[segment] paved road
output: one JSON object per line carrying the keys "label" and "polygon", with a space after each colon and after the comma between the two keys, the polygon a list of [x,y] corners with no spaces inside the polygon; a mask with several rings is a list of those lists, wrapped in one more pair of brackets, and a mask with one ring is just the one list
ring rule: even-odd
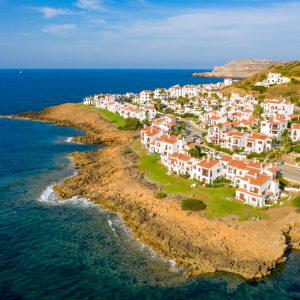
{"label": "paved road", "polygon": [[[279,165],[277,168],[277,170],[282,172],[284,178],[290,181],[292,181],[300,184],[300,166],[294,166],[283,164],[285,165]],[[192,141],[193,135],[197,135],[201,136],[203,130],[200,129],[191,122],[189,121],[184,121],[190,125],[186,128],[192,132],[187,136],[187,141],[190,142]],[[222,156],[227,155],[220,152],[218,153]]]}
{"label": "paved road", "polygon": [[193,136],[193,135],[197,135],[201,137],[202,137],[202,134],[203,130],[199,129],[199,128],[189,121],[185,121],[186,124],[188,124],[187,129],[192,132],[187,136],[187,141],[188,143],[192,142]]}
{"label": "paved road", "polygon": [[282,174],[284,178],[290,181],[296,182],[300,184],[300,167],[297,166],[285,165],[286,164],[277,166],[277,171],[281,171]]}

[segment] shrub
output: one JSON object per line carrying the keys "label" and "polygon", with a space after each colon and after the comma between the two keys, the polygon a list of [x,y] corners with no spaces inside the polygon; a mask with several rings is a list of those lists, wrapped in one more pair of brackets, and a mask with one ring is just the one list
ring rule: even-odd
{"label": "shrub", "polygon": [[249,159],[256,158],[260,160],[264,160],[266,158],[269,153],[267,152],[255,153],[257,152],[252,152],[247,155],[247,159]]}
{"label": "shrub", "polygon": [[188,179],[189,178],[189,174],[182,174],[181,177],[185,179]]}
{"label": "shrub", "polygon": [[131,130],[135,130],[141,128],[142,128],[142,123],[136,118],[128,118],[126,119],[125,120],[125,125],[121,128],[119,129]]}
{"label": "shrub", "polygon": [[294,152],[299,153],[300,153],[300,143],[298,146],[297,144],[294,148]]}
{"label": "shrub", "polygon": [[300,162],[300,157],[296,157],[295,161],[298,162]]}
{"label": "shrub", "polygon": [[183,210],[190,211],[198,211],[203,210],[207,207],[206,206],[201,200],[193,199],[186,199],[182,201],[181,206]]}
{"label": "shrub", "polygon": [[167,194],[162,192],[159,192],[155,194],[156,197],[162,199],[162,198],[166,198],[167,196]]}
{"label": "shrub", "polygon": [[257,91],[262,94],[263,93],[267,90],[267,88],[263,86],[253,86],[253,88],[252,89],[256,91]]}
{"label": "shrub", "polygon": [[279,181],[279,188],[283,190],[284,190],[285,187],[289,185],[289,182],[285,179],[281,176],[283,175],[277,177],[279,178],[277,178]]}
{"label": "shrub", "polygon": [[209,184],[206,184],[205,187],[212,188],[217,188],[222,187],[226,184],[222,183],[213,183]]}
{"label": "shrub", "polygon": [[231,180],[224,177],[220,177],[216,179],[213,183],[231,183]]}
{"label": "shrub", "polygon": [[125,155],[132,153],[132,149],[128,148],[126,148],[123,152],[124,156]]}
{"label": "shrub", "polygon": [[300,196],[295,196],[297,197],[293,198],[292,202],[293,206],[298,207],[296,208],[300,208]]}

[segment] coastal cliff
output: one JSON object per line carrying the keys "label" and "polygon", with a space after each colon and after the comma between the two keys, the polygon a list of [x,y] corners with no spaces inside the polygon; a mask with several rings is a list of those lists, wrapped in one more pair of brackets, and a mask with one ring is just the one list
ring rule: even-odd
{"label": "coastal cliff", "polygon": [[193,74],[194,77],[210,77],[221,78],[225,77],[230,78],[245,78],[250,77],[258,73],[263,71],[272,66],[279,63],[267,60],[233,60],[223,66],[214,67],[212,72],[198,73]]}
{"label": "coastal cliff", "polygon": [[153,195],[161,188],[155,184],[149,182],[146,176],[138,170],[138,156],[134,151],[130,152],[126,151],[132,144],[139,133],[118,130],[115,125],[105,120],[94,110],[90,110],[75,104],[66,104],[46,109],[39,113],[26,113],[15,116],[17,118],[26,118],[43,121],[53,122],[60,125],[79,127],[86,132],[85,136],[76,138],[76,141],[92,144],[97,143],[104,143],[108,147],[92,152],[74,152],[71,156],[75,164],[79,169],[78,173],[55,187],[55,191],[61,199],[66,199],[77,195],[88,198],[106,209],[120,213],[135,237],[154,249],[161,256],[174,259],[177,263],[184,268],[187,275],[196,275],[219,271],[224,271],[236,273],[248,278],[262,277],[269,274],[272,269],[285,260],[286,250],[291,247],[299,248],[300,238],[300,227],[299,214],[290,207],[284,207],[267,211],[270,217],[265,220],[240,222],[230,219],[208,219],[200,213],[183,211],[178,200],[174,199],[158,199]]}

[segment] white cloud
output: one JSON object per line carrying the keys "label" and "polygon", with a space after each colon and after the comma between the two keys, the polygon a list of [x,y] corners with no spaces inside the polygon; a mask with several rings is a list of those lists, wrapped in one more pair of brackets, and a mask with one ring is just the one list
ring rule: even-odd
{"label": "white cloud", "polygon": [[206,9],[196,9],[181,14],[175,13],[167,18],[155,19],[145,19],[141,21],[132,21],[125,24],[109,25],[101,32],[99,40],[108,47],[113,48],[122,40],[122,50],[124,55],[136,60],[140,59],[141,63],[146,56],[149,62],[151,58],[165,61],[169,66],[173,61],[175,65],[179,62],[191,66],[193,60],[196,66],[201,60],[206,65],[214,61],[224,61],[235,58],[268,58],[277,60],[285,58],[289,59],[295,57],[300,45],[300,25],[299,21],[300,13],[300,3],[293,2],[266,7],[254,8],[236,8],[226,9],[222,8]]}
{"label": "white cloud", "polygon": [[71,31],[77,28],[78,27],[74,24],[54,24],[44,27],[42,31],[48,33],[53,33],[57,34],[66,33]]}
{"label": "white cloud", "polygon": [[86,10],[99,11],[104,11],[105,9],[103,5],[102,1],[90,0],[79,0],[73,4],[79,8]]}
{"label": "white cloud", "polygon": [[44,15],[44,17],[49,19],[57,16],[62,15],[72,14],[73,12],[67,9],[59,8],[55,8],[47,6],[43,6],[45,7],[39,7],[33,8],[36,10],[40,12]]}

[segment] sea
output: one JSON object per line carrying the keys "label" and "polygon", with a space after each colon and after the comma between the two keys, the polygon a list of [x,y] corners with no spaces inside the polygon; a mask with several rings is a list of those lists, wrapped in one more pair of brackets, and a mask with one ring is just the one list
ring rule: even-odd
{"label": "sea", "polygon": [[[92,151],[103,146],[90,146],[71,143],[71,137],[83,134],[78,129],[69,127],[59,127],[51,124],[34,121],[0,118],[0,299],[198,299],[300,299],[300,253],[296,251],[289,253],[287,262],[279,266],[269,277],[257,280],[246,280],[236,275],[225,273],[211,274],[187,279],[183,275],[183,270],[172,261],[158,257],[155,252],[135,239],[118,214],[109,213],[86,199],[74,197],[64,202],[58,202],[52,191],[52,186],[67,177],[74,175],[76,171],[68,156],[74,151]],[[49,106],[70,102],[81,102],[83,97],[97,93],[117,93],[134,92],[179,84],[199,84],[219,81],[221,79],[193,78],[192,73],[200,70],[25,70],[0,70],[0,115],[8,115],[28,111],[38,111]]]}

